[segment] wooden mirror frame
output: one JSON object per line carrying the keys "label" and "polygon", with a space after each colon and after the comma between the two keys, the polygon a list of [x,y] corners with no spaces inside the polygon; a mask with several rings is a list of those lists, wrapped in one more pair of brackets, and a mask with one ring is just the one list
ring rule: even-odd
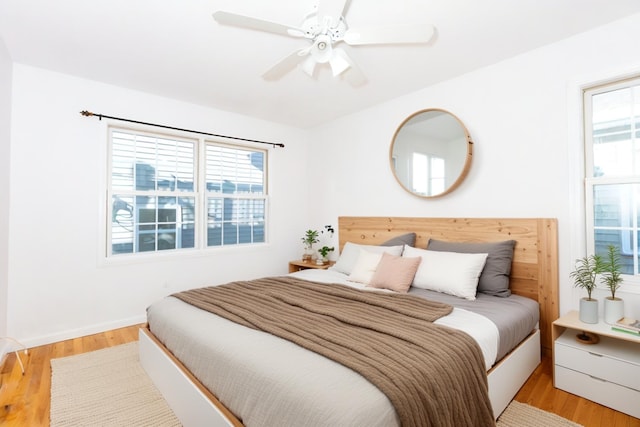
{"label": "wooden mirror frame", "polygon": [[[417,197],[426,198],[437,198],[448,194],[457,188],[466,177],[470,168],[471,164],[473,148],[473,142],[467,129],[459,118],[450,112],[446,110],[435,108],[431,108],[418,111],[412,114],[403,121],[396,130],[392,139],[389,155],[389,160],[391,169],[396,180],[404,190]],[[421,115],[434,112],[448,115],[456,121],[459,125],[463,135],[466,139],[466,156],[464,160],[464,164],[460,173],[453,183],[447,187],[442,192],[431,195],[420,194],[413,191],[400,179],[396,171],[396,165],[394,159],[394,148],[396,144],[398,136],[405,125],[417,117]]]}

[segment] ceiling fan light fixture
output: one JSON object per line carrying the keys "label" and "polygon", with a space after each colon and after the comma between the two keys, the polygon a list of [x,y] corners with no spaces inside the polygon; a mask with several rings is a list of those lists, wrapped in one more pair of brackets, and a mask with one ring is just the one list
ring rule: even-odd
{"label": "ceiling fan light fixture", "polygon": [[316,38],[311,48],[311,54],[317,63],[324,63],[329,62],[334,55],[332,46],[331,41],[329,37],[325,35],[321,35]]}
{"label": "ceiling fan light fixture", "polygon": [[315,69],[317,63],[313,57],[311,56],[310,56],[303,62],[301,67],[304,72],[311,77],[314,77]]}
{"label": "ceiling fan light fixture", "polygon": [[336,49],[335,48],[333,57],[329,61],[332,71],[334,77],[338,76],[347,70],[351,65],[349,61],[341,55],[339,54],[340,50]]}

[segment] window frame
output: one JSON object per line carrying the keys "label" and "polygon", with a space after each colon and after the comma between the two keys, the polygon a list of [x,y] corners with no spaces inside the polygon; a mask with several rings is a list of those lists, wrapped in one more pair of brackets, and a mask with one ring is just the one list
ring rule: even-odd
{"label": "window frame", "polygon": [[[606,230],[607,226],[598,226],[594,223],[596,219],[594,213],[595,208],[594,191],[597,186],[623,184],[629,184],[640,185],[640,175],[618,176],[594,176],[594,163],[593,106],[593,97],[600,94],[640,85],[640,75],[636,75],[608,81],[582,88],[582,97],[581,102],[583,111],[582,120],[584,160],[584,205],[586,246],[587,254],[595,254],[595,247],[596,229]],[[624,279],[619,291],[625,292],[640,293],[640,267],[638,258],[640,249],[638,249],[640,228],[638,206],[634,206],[631,227],[610,227],[609,230],[620,230],[629,228],[633,236],[631,245],[634,252],[633,260],[634,270],[639,274],[623,274]],[[631,128],[632,133],[635,128]]]}
{"label": "window frame", "polygon": [[[229,143],[225,139],[179,131],[166,132],[144,126],[124,126],[113,123],[106,123],[106,161],[101,164],[106,165],[105,178],[105,188],[104,217],[101,221],[101,240],[103,240],[101,259],[108,263],[114,262],[157,259],[168,256],[173,258],[178,257],[200,255],[215,251],[231,251],[249,247],[253,248],[268,244],[269,234],[269,149],[250,143]],[[194,174],[193,191],[163,190],[144,191],[135,189],[127,191],[134,197],[141,195],[160,197],[194,197],[194,246],[187,248],[177,248],[162,250],[142,251],[134,251],[130,253],[113,253],[112,212],[114,195],[122,193],[120,189],[114,189],[112,178],[114,156],[113,131],[146,136],[194,142]],[[207,207],[206,172],[206,148],[208,144],[242,150],[261,152],[264,157],[263,183],[262,194],[226,194],[220,193],[220,197],[238,199],[252,198],[264,200],[264,239],[260,242],[225,244],[207,246]]]}
{"label": "window frame", "polygon": [[[446,171],[446,165],[442,164],[442,175],[436,175],[434,166],[435,162],[444,162],[443,157],[420,151],[413,151],[409,153],[411,156],[408,160],[408,169],[410,173],[411,183],[411,191],[415,194],[426,196],[432,194],[440,194],[445,191]],[[420,168],[416,168],[416,157],[424,158],[424,165]],[[420,191],[416,183],[425,185],[425,191]],[[439,188],[434,189],[436,181],[440,183]],[[422,175],[423,179],[419,179],[418,175]]]}

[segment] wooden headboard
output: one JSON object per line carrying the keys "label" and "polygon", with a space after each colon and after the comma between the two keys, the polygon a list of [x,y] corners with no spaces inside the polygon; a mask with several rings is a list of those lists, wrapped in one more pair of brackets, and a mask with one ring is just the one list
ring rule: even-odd
{"label": "wooden headboard", "polygon": [[448,241],[469,242],[487,242],[507,240],[516,240],[510,282],[511,293],[534,299],[540,303],[540,320],[541,344],[546,354],[551,354],[552,343],[551,324],[559,316],[558,293],[558,265],[557,220],[545,218],[438,218],[414,217],[339,217],[339,243],[341,251],[346,242],[365,244],[380,244],[393,237],[410,232],[415,232],[417,236],[416,247],[426,249],[429,238]]}

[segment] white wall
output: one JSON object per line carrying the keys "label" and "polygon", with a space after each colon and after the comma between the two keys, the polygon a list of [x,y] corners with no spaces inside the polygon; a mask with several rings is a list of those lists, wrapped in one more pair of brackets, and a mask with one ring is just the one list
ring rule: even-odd
{"label": "white wall", "polygon": [[[11,94],[12,70],[11,59],[2,39],[0,37],[0,337],[8,335],[7,330],[8,281],[9,223],[10,148]],[[0,361],[8,347],[8,343],[0,340]]]}
{"label": "white wall", "polygon": [[[580,292],[574,289],[568,276],[575,259],[583,255],[585,237],[582,222],[581,192],[582,144],[580,126],[580,85],[633,72],[640,73],[640,61],[635,53],[640,51],[640,13],[623,20],[402,97],[316,129],[311,154],[316,160],[311,166],[310,174],[318,190],[313,211],[315,220],[330,221],[341,215],[372,215],[468,217],[553,217],[559,220],[560,314],[578,307]],[[413,112],[430,107],[448,109],[465,123],[475,143],[473,162],[469,176],[457,190],[439,199],[425,200],[413,196],[402,190],[393,177],[389,165],[389,146],[397,126]],[[640,295],[621,292],[626,301],[626,314],[640,317]],[[600,299],[607,294],[598,290]],[[323,170],[330,172],[318,178]]]}
{"label": "white wall", "polygon": [[[8,333],[30,346],[145,321],[145,309],[153,301],[173,292],[192,287],[287,272],[287,261],[300,255],[302,249],[299,239],[308,225],[306,170],[308,145],[301,131],[271,123],[18,64],[14,64],[11,155],[10,210],[11,217],[8,325]],[[198,256],[165,258],[161,260],[133,263],[102,264],[100,254],[100,237],[105,228],[101,221],[104,204],[106,175],[105,164],[106,123],[94,118],[84,118],[78,113],[85,109],[98,113],[216,133],[285,143],[285,149],[271,149],[269,153],[270,179],[270,242],[266,245],[249,249],[214,250]],[[5,179],[0,180],[0,185],[6,188]]]}
{"label": "white wall", "polygon": [[[640,62],[632,53],[640,50],[640,14],[624,20],[428,88],[306,132],[211,109],[16,64],[13,68],[10,148],[5,145],[0,132],[0,155],[11,150],[10,180],[0,174],[0,190],[10,185],[10,227],[8,264],[7,334],[35,345],[143,321],[146,305],[166,294],[191,287],[284,272],[288,260],[300,256],[299,240],[304,230],[336,223],[340,215],[454,216],[497,217],[553,217],[559,219],[560,281],[560,313],[576,308],[581,293],[573,288],[568,276],[574,259],[582,255],[584,240],[581,211],[581,174],[580,86],[631,72],[640,72]],[[271,179],[271,244],[256,249],[215,251],[203,256],[130,264],[102,265],[99,261],[100,221],[104,183],[104,124],[77,114],[81,109],[212,132],[285,142],[287,148],[270,151]],[[467,180],[454,192],[436,200],[421,200],[400,189],[389,168],[389,144],[398,124],[412,113],[431,106],[452,111],[465,123],[475,143],[473,164]],[[623,291],[628,315],[640,317],[640,295]],[[9,61],[0,48],[0,91],[7,91]],[[0,101],[0,125],[5,126],[9,116],[6,101]],[[0,257],[0,309],[2,305],[2,262]],[[2,248],[2,216],[7,214],[0,209],[0,252]]]}

